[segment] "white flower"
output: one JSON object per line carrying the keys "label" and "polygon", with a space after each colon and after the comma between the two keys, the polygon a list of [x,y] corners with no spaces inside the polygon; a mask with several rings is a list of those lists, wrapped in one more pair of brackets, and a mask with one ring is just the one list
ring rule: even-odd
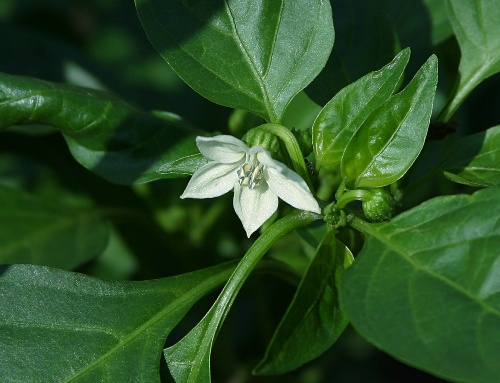
{"label": "white flower", "polygon": [[305,181],[296,173],[280,162],[273,160],[267,150],[259,146],[248,148],[240,139],[227,135],[220,135],[211,138],[197,137],[196,141],[201,154],[213,161],[198,169],[191,178],[181,198],[196,198],[200,199],[217,197],[234,189],[233,207],[242,223],[248,237],[254,232],[278,209],[278,197],[298,209],[321,213],[320,207],[312,195]]}

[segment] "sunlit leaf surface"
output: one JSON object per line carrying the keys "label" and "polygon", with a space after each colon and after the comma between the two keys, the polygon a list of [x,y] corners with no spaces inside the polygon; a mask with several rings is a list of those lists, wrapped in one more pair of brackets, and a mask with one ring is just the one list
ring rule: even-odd
{"label": "sunlit leaf surface", "polygon": [[288,0],[266,1],[207,0],[194,2],[174,0],[135,0],[136,7],[142,23],[153,45],[182,79],[196,91],[213,102],[227,106],[249,110],[263,117],[269,122],[280,122],[286,107],[292,98],[313,80],[326,63],[333,45],[334,33],[329,0]]}
{"label": "sunlit leaf surface", "polygon": [[227,263],[222,265],[179,276],[156,280],[137,282],[121,282],[103,281],[76,273],[43,267],[27,265],[0,266],[0,371],[0,381],[7,383],[14,382],[47,383],[58,382],[136,382],[147,383],[160,382],[159,375],[160,358],[166,337],[194,303],[203,296],[226,280],[234,267],[234,263]]}
{"label": "sunlit leaf surface", "polygon": [[367,235],[367,242],[352,267],[347,270],[341,282],[340,297],[342,307],[357,330],[373,344],[405,362],[456,382],[495,383],[500,375],[500,188],[491,186],[470,195],[445,196],[434,198],[398,216],[389,223],[357,226]]}

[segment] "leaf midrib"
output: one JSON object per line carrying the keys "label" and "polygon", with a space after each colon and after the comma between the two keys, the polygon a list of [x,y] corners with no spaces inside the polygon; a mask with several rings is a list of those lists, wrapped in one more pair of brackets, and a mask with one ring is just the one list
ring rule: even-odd
{"label": "leaf midrib", "polygon": [[[221,279],[225,279],[224,275],[231,272],[231,270],[226,271],[220,275],[216,275],[206,279],[202,283],[195,285],[190,291],[183,291],[181,295],[172,303],[167,305],[155,315],[131,332],[108,351],[78,371],[63,382],[67,383],[71,382],[80,377],[100,364],[106,361],[106,359],[126,346],[146,331],[155,326],[167,317],[169,312],[170,313],[176,312],[184,306],[190,306],[189,302],[193,300],[193,303],[199,299],[193,299],[193,295],[198,296],[202,296],[208,293],[206,289],[206,285],[214,285],[213,280]],[[169,327],[165,326],[165,340],[168,335],[167,331]]]}
{"label": "leaf midrib", "polygon": [[[239,47],[246,61],[256,80],[260,90],[263,97],[262,101],[266,109],[267,114],[271,120],[268,122],[277,122],[278,118],[275,112],[272,107],[269,94],[265,83],[263,77],[261,77],[257,69],[257,65],[253,60],[238,31],[234,16],[230,7],[227,0],[224,0],[224,2],[227,14],[231,23],[231,26],[234,32],[234,36]],[[281,14],[282,8],[280,8],[280,18]],[[274,56],[272,51],[270,57]],[[273,48],[274,50],[274,43]]]}

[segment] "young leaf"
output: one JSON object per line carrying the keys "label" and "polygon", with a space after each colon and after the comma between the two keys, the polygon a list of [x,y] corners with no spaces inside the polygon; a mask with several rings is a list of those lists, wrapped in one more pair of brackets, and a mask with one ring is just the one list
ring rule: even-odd
{"label": "young leaf", "polygon": [[291,371],[316,358],[329,348],[338,338],[348,324],[348,319],[340,310],[338,304],[337,287],[341,276],[354,260],[353,255],[347,247],[335,238],[335,232],[331,231],[325,238],[318,250],[297,290],[292,302],[274,334],[263,358],[254,370],[256,375],[272,375],[285,373]]}
{"label": "young leaf", "polygon": [[428,129],[437,82],[437,60],[436,56],[431,56],[415,75],[412,80],[403,91],[390,97],[388,101],[372,112],[362,125],[354,134],[346,147],[341,162],[341,175],[346,178],[348,186],[356,188],[369,187],[381,187],[391,184],[403,176],[417,158],[423,146]]}
{"label": "young leaf", "polygon": [[135,0],[138,14],[152,44],[182,79],[197,92],[211,101],[222,105],[249,110],[263,117],[269,122],[280,122],[287,105],[293,97],[313,80],[326,63],[333,44],[334,32],[329,1],[325,0],[238,1],[232,0],[219,1],[207,0],[192,2],[176,0]]}
{"label": "young leaf", "polygon": [[225,281],[235,266],[233,262],[183,275],[156,280],[137,282],[121,282],[103,281],[80,274],[31,265],[0,266],[0,381],[42,383],[63,382],[130,382],[159,383],[160,356],[166,337],[195,302]]}
{"label": "young leaf", "polygon": [[494,186],[500,186],[500,125],[489,129],[484,132],[465,137],[457,141],[450,149],[450,155],[441,166],[446,177],[455,182],[467,185],[479,187]]}
{"label": "young leaf", "polygon": [[353,325],[367,340],[400,360],[452,381],[482,383],[495,383],[500,376],[500,267],[500,187],[489,187],[470,195],[443,196],[432,199],[398,216],[388,223],[370,224],[355,220],[352,225],[368,237],[365,245],[352,267],[345,272],[340,285],[340,303]]}
{"label": "young leaf", "polygon": [[101,254],[106,246],[108,239],[108,225],[99,212],[91,209],[78,209],[61,202],[33,196],[16,189],[0,186],[0,264],[27,263],[56,267],[63,269],[72,269]]}
{"label": "young leaf", "polygon": [[410,57],[410,50],[406,49],[401,52],[388,64],[378,71],[370,73],[343,89],[332,98],[324,107],[318,115],[312,127],[313,146],[318,166],[330,166],[340,162],[345,149],[353,135],[370,114],[373,111],[387,101],[397,86]]}
{"label": "young leaf", "polygon": [[472,92],[474,88],[487,78],[500,71],[500,15],[500,8],[497,0],[446,0],[449,18],[461,49],[461,57],[458,80],[453,94],[449,102],[437,118],[442,121],[448,121],[468,95]]}
{"label": "young leaf", "polygon": [[[99,91],[68,85],[52,83],[36,79],[0,73],[0,129],[14,125],[29,124],[45,124],[58,128],[64,135],[74,158],[87,169],[112,182],[123,184],[146,182],[163,177],[157,171],[161,165],[198,153],[195,143],[195,131],[178,117],[164,113],[153,114],[140,110],[109,94]],[[166,177],[180,176],[177,174],[170,174]]]}
{"label": "young leaf", "polygon": [[303,211],[299,211],[286,216],[272,224],[254,243],[242,259],[214,304],[204,317],[187,335],[174,345],[164,350],[165,358],[171,373],[177,383],[210,383],[210,358],[212,346],[216,336],[226,317],[229,310],[246,279],[267,251],[277,239],[292,230],[306,225],[322,217],[314,213]]}
{"label": "young leaf", "polygon": [[325,67],[314,81],[306,89],[307,94],[320,105],[324,105],[340,90],[370,72],[378,69],[390,60],[399,49],[398,39],[393,25],[383,4],[378,1],[366,1],[362,2],[353,0],[331,1],[333,12],[333,19],[337,36],[341,37],[336,40],[331,54]]}

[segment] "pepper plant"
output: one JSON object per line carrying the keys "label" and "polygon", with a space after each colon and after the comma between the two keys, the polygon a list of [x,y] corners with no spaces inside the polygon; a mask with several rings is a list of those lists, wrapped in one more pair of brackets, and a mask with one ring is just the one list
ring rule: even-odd
{"label": "pepper plant", "polygon": [[[274,334],[261,333],[267,346],[254,362],[251,381],[279,381],[278,375],[296,371],[335,347],[352,329],[369,343],[402,362],[450,382],[494,383],[500,380],[500,125],[467,135],[454,122],[461,105],[481,83],[500,71],[500,8],[496,0],[459,0],[412,2],[330,2],[326,0],[226,0],[222,1],[134,0],[138,16],[152,45],[179,77],[197,93],[218,106],[228,125],[193,124],[189,115],[144,110],[107,91],[5,73],[0,73],[0,123],[5,137],[14,134],[35,145],[44,134],[61,135],[78,167],[78,191],[43,180],[66,170],[56,159],[48,169],[26,166],[31,149],[3,160],[0,191],[0,376],[2,382],[148,382],[210,383],[212,364],[225,358],[215,342],[226,320],[245,327],[252,317],[231,317],[239,293],[258,271],[267,271],[253,292],[255,301],[265,301],[273,285],[268,274],[284,277],[289,294],[279,299],[284,309],[276,314]],[[127,281],[126,265],[136,262],[156,272],[154,279]],[[145,260],[141,255],[153,237],[163,239],[160,254]],[[453,79],[438,63],[442,61],[455,68],[455,87],[438,86],[438,78]],[[135,234],[123,221],[150,228],[130,245]],[[458,42],[460,62],[443,49]],[[110,202],[126,196],[142,209]],[[420,6],[428,17],[427,23],[412,14]],[[93,188],[112,190],[105,202]],[[29,168],[38,176],[36,186],[29,186]],[[196,116],[197,103],[189,109]]]}

